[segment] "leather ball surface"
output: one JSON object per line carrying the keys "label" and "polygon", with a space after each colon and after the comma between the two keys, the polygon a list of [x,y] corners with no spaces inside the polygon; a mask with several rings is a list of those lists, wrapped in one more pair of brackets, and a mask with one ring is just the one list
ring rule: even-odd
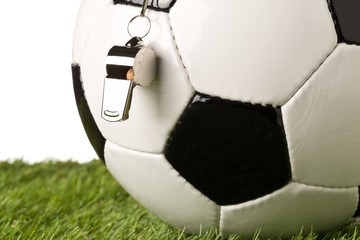
{"label": "leather ball surface", "polygon": [[129,120],[121,122],[108,122],[101,117],[104,81],[107,75],[106,60],[109,50],[116,45],[124,45],[130,38],[127,29],[129,21],[141,11],[143,0],[83,0],[75,29],[72,70],[76,101],[83,124],[90,141],[112,175],[136,200],[169,224],[193,233],[209,228],[216,229],[224,236],[235,234],[251,237],[258,228],[265,237],[289,236],[296,234],[303,228],[303,232],[323,232],[346,223],[359,214],[360,150],[360,2],[356,0],[161,0],[150,1],[146,14],[151,22],[150,32],[143,40],[145,45],[154,51],[158,63],[156,77],[150,86],[134,88]]}

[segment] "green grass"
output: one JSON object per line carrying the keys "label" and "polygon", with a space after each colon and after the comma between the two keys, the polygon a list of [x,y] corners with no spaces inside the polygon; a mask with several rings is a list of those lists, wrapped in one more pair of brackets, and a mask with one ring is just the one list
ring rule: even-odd
{"label": "green grass", "polygon": [[[0,239],[147,239],[175,239],[195,240],[200,239],[222,239],[214,232],[208,232],[200,236],[185,235],[181,230],[172,228],[148,212],[133,200],[119,185],[111,176],[100,161],[95,161],[85,164],[80,164],[72,162],[50,162],[28,165],[21,161],[17,161],[11,164],[6,162],[0,162]],[[360,239],[357,227],[350,225],[320,236],[314,233],[304,236],[294,236],[293,240],[312,239]],[[234,240],[240,238],[233,236],[228,239]]]}

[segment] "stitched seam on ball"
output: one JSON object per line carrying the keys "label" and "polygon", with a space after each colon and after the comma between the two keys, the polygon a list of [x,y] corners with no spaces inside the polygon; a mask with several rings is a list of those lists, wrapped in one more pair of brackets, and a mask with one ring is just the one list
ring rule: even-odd
{"label": "stitched seam on ball", "polygon": [[338,47],[339,45],[340,44],[336,44],[335,46],[330,52],[315,69],[311,72],[300,86],[285,100],[283,104],[279,104],[279,106],[283,106],[285,105],[295,97],[304,87],[314,75],[324,64]]}
{"label": "stitched seam on ball", "polygon": [[336,187],[324,186],[312,184],[308,184],[300,182],[293,180],[291,182],[301,185],[310,187],[321,188],[327,190],[348,190],[356,188],[358,188],[358,186],[348,187]]}
{"label": "stitched seam on ball", "polygon": [[[360,187],[358,187],[358,191],[357,200],[358,198],[357,203],[357,207],[355,211],[355,212],[354,216],[357,212],[358,210],[359,211],[360,208]],[[359,217],[360,220],[360,215],[356,216],[357,219]],[[358,214],[360,213],[358,212]]]}
{"label": "stitched seam on ball", "polygon": [[190,76],[188,71],[184,63],[182,56],[178,47],[178,46],[175,36],[172,26],[171,19],[168,13],[169,27],[170,25],[170,31],[172,35],[172,39],[173,39],[176,51],[179,59],[181,63],[183,68],[185,71],[187,78],[188,81],[193,88],[195,92],[195,89],[193,85],[190,80]]}
{"label": "stitched seam on ball", "polygon": [[214,226],[220,234],[220,226],[221,216],[221,212],[222,206],[220,206],[215,203],[216,205],[215,213],[216,213],[215,217],[215,221]]}
{"label": "stitched seam on ball", "polygon": [[339,22],[339,20],[335,11],[335,9],[333,5],[332,0],[327,0],[328,6],[328,8],[331,14],[334,24],[335,29],[337,33],[338,40],[339,44],[340,42],[344,42],[344,39]]}
{"label": "stitched seam on ball", "polygon": [[80,64],[81,64],[84,52],[85,49],[90,39],[95,28],[105,13],[107,9],[110,5],[114,5],[112,1],[110,1],[104,8],[101,12],[96,20],[93,25],[87,36],[85,41],[84,42],[83,46],[81,50],[80,57]]}
{"label": "stitched seam on ball", "polygon": [[107,142],[109,142],[114,145],[125,150],[130,151],[137,152],[143,154],[147,154],[157,156],[162,156],[165,154],[159,153],[149,152],[140,150],[127,147],[125,147],[114,142],[114,141],[107,139]]}
{"label": "stitched seam on ball", "polygon": [[158,155],[164,155],[160,152],[153,152],[141,150],[134,148],[128,147],[124,147],[126,146],[115,144],[119,147],[123,148],[127,150],[134,151],[141,153],[147,154]]}
{"label": "stitched seam on ball", "polygon": [[[169,166],[170,169],[180,182],[181,181],[186,186],[187,184],[187,187],[193,194],[198,196],[205,201],[214,206],[215,215],[214,220],[215,218],[214,226],[215,228],[220,229],[220,216],[221,206],[219,206],[214,202],[208,198],[208,197],[198,190],[182,176],[180,174],[177,170],[173,168],[173,166],[169,163],[167,162]],[[202,224],[200,227],[200,233],[202,233]],[[162,153],[161,155],[166,159],[164,155]],[[206,228],[205,231],[207,230]]]}
{"label": "stitched seam on ball", "polygon": [[159,157],[161,156],[165,162],[167,166],[172,173],[176,177],[178,181],[183,183],[193,194],[198,196],[203,200],[216,207],[215,211],[219,213],[219,210],[220,206],[219,206],[198,190],[183,177],[180,174],[177,170],[173,168],[173,166],[169,163],[164,155],[165,154],[158,154],[143,152],[126,148],[118,145],[110,140],[107,140],[105,146],[103,147],[106,149],[107,147],[108,151],[107,151],[105,150],[105,161],[106,163],[107,156],[106,158],[107,153],[112,147],[108,145],[111,144],[121,149],[122,148],[123,150],[137,152],[145,154],[152,155]]}
{"label": "stitched seam on ball", "polygon": [[218,231],[220,235],[224,234],[222,232],[222,227],[221,229],[222,224],[220,223],[222,223],[223,215],[223,206],[220,206],[218,217]]}
{"label": "stitched seam on ball", "polygon": [[[201,192],[197,189],[182,176],[181,175],[176,169],[174,169],[172,165],[167,161],[166,157],[162,154],[161,154],[165,159],[170,169],[177,178],[180,181],[184,183],[184,185],[187,185],[187,187],[193,194],[198,196],[205,201],[214,206],[215,215],[214,219],[215,217],[214,227],[219,229],[220,224],[219,219],[220,221],[220,212],[221,206],[218,205]],[[200,226],[200,231],[202,231],[202,226]]]}

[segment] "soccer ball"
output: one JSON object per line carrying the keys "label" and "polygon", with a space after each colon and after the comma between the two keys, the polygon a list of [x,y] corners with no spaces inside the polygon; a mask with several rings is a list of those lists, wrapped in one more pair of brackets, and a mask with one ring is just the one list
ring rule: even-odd
{"label": "soccer ball", "polygon": [[153,50],[157,58],[157,74],[151,86],[134,88],[129,119],[125,121],[108,121],[101,116],[109,50],[114,46],[125,45],[129,39],[128,24],[142,9],[143,0],[84,0],[79,13],[75,32],[72,69],[76,101],[83,124],[94,149],[118,182],[139,202],[162,219],[174,226],[193,233],[214,227],[224,236],[231,234],[251,235],[259,228],[263,236],[291,236],[301,230],[322,232],[346,223],[354,216],[359,215],[360,151],[360,1],[354,0],[151,0],[145,13],[151,23],[150,33],[142,39],[145,46]]}

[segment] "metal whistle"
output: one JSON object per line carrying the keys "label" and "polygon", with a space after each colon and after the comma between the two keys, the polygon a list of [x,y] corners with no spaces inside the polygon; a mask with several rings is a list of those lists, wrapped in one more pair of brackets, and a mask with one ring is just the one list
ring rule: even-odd
{"label": "metal whistle", "polygon": [[[108,53],[106,64],[106,69],[107,75],[104,81],[102,106],[101,115],[104,120],[111,122],[119,122],[128,120],[134,88],[139,85],[144,86],[149,85],[153,77],[155,66],[154,68],[155,54],[151,49],[144,47],[142,39],[138,37],[134,37],[124,46],[113,46]],[[141,67],[137,66],[142,63]]]}

